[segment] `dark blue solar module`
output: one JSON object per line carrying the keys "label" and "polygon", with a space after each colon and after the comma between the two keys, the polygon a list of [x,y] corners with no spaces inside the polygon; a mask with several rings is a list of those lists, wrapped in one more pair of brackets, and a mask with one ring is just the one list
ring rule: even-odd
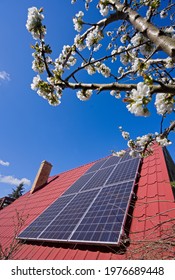
{"label": "dark blue solar module", "polygon": [[57,214],[58,215],[64,208],[64,207],[68,205],[71,201],[74,196],[75,195],[68,195],[70,196],[62,197],[61,197],[58,199],[49,207],[35,220],[19,235],[19,238],[37,238],[40,233],[50,224]]}
{"label": "dark blue solar module", "polygon": [[33,222],[17,237],[24,239],[55,241],[66,242],[80,242],[92,243],[117,244],[119,240],[123,228],[132,191],[138,170],[140,159],[138,158],[131,159],[127,154],[124,161],[116,157],[112,157],[98,162],[93,166],[82,176],[59,198],[49,207]]}
{"label": "dark blue solar module", "polygon": [[118,164],[121,159],[121,158],[116,156],[113,156],[109,157],[105,163],[104,162],[103,168],[106,167]]}
{"label": "dark blue solar module", "polygon": [[74,193],[78,193],[81,189],[89,180],[90,179],[94,176],[95,173],[88,173],[90,174],[86,174],[80,177],[67,191],[65,191],[63,195],[73,194]]}
{"label": "dark blue solar module", "polygon": [[83,219],[69,240],[76,241],[80,241],[100,243],[116,244],[119,240],[120,235],[123,230],[123,225],[126,214],[127,207],[129,203],[130,198],[133,185],[133,181],[128,182],[103,188],[99,194]]}
{"label": "dark blue solar module", "polygon": [[102,159],[104,160],[100,160],[97,162],[87,170],[85,174],[96,171],[97,170],[102,166],[103,166],[103,165],[106,161],[108,159]]}
{"label": "dark blue solar module", "polygon": [[84,215],[86,211],[93,201],[98,192],[99,191],[95,190],[94,191],[90,191],[87,193],[80,193],[74,197],[74,198],[71,202],[52,222],[46,229],[43,233],[38,236],[39,239],[64,240],[68,240],[70,235],[76,226],[77,224]]}
{"label": "dark blue solar module", "polygon": [[122,162],[117,165],[110,177],[107,181],[106,184],[112,184],[128,180],[134,180],[137,174],[138,167],[140,160],[139,158],[134,158],[134,159]]}
{"label": "dark blue solar module", "polygon": [[113,170],[114,170],[114,166],[112,166],[102,169],[98,170],[95,175],[91,178],[83,188],[81,191],[93,189],[98,187],[102,187],[110,175]]}

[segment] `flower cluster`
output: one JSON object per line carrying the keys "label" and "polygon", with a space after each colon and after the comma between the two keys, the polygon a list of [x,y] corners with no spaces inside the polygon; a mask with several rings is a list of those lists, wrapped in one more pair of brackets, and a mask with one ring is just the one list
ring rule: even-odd
{"label": "flower cluster", "polygon": [[81,51],[86,48],[86,46],[83,39],[81,38],[80,34],[77,34],[74,39],[74,43],[76,47],[79,51]]}
{"label": "flower cluster", "polygon": [[70,45],[65,45],[63,48],[62,52],[59,56],[55,61],[55,67],[54,72],[57,76],[61,76],[64,72],[64,68],[66,68],[68,69],[76,63],[76,58],[72,55],[73,53],[72,47],[68,46]]}
{"label": "flower cluster", "polygon": [[42,24],[42,20],[44,19],[44,15],[42,13],[42,9],[38,10],[36,7],[32,7],[28,9],[28,17],[26,25],[27,30],[30,32],[35,40],[39,39],[43,39],[45,34],[46,34],[46,29]]}
{"label": "flower cluster", "polygon": [[136,58],[133,63],[132,65],[132,69],[135,73],[136,71],[138,76],[142,75],[149,69],[150,65],[150,64],[149,62],[145,63],[140,59],[138,58]]}
{"label": "flower cluster", "polygon": [[100,0],[98,6],[97,5],[98,9],[99,7],[100,13],[102,16],[106,16],[108,13],[108,12],[113,10],[113,7],[109,4],[113,4],[117,3],[117,0]]}
{"label": "flower cluster", "polygon": [[98,73],[102,74],[105,78],[109,77],[111,73],[111,69],[108,67],[103,63],[95,63],[95,65],[97,68]]}
{"label": "flower cluster", "polygon": [[120,125],[119,129],[121,132],[122,136],[125,140],[129,140],[130,139],[130,135],[129,132],[124,131],[122,127]]}
{"label": "flower cluster", "polygon": [[83,24],[84,23],[82,19],[84,15],[85,14],[81,11],[79,11],[75,16],[73,19],[74,29],[78,32],[80,32],[82,30]]}
{"label": "flower cluster", "polygon": [[136,35],[132,37],[131,42],[132,45],[136,47],[137,46],[139,46],[139,49],[141,53],[145,56],[146,56],[150,55],[151,51],[152,53],[154,49],[153,43],[152,45],[149,41],[148,43],[147,40],[141,33],[136,33]]}
{"label": "flower cluster", "polygon": [[175,102],[174,97],[170,94],[162,93],[158,93],[156,96],[155,104],[157,111],[158,114],[163,115],[172,113],[172,112],[175,108]]}
{"label": "flower cluster", "polygon": [[85,101],[89,100],[93,92],[91,91],[93,90],[80,90],[77,92],[77,96],[81,101]]}
{"label": "flower cluster", "polygon": [[[37,76],[33,78],[33,82],[31,85],[32,90],[33,90],[37,91],[38,95],[48,100],[49,104],[55,106],[60,104],[61,102],[62,89],[58,86],[56,86],[52,83],[49,83],[42,80],[38,74]],[[48,77],[49,82],[51,82],[51,79],[50,81]]]}
{"label": "flower cluster", "polygon": [[116,99],[120,99],[121,97],[121,95],[119,91],[113,90],[111,92],[110,90],[110,95],[115,97]]}
{"label": "flower cluster", "polygon": [[142,82],[139,82],[137,86],[137,90],[135,89],[132,90],[129,96],[129,98],[126,98],[126,101],[130,103],[126,106],[129,111],[137,116],[147,116],[149,115],[149,111],[147,107],[145,106],[150,102],[151,98],[150,93],[150,89],[147,85]]}
{"label": "flower cluster", "polygon": [[31,55],[35,58],[34,59],[32,63],[32,68],[35,72],[42,73],[44,72],[45,68],[45,66],[41,53],[37,52],[36,52]]}
{"label": "flower cluster", "polygon": [[[127,103],[127,110],[137,116],[149,116],[148,104],[152,99],[153,95],[156,94],[155,101],[155,106],[158,114],[163,116],[174,112],[175,98],[172,89],[175,84],[173,76],[174,72],[170,69],[175,65],[172,57],[162,58],[158,58],[159,47],[156,50],[154,45],[144,32],[137,32],[135,24],[123,19],[122,24],[117,30],[109,31],[108,27],[115,19],[114,9],[118,9],[118,12],[125,13],[125,0],[122,5],[119,0],[98,0],[98,8],[102,16],[106,16],[110,11],[112,15],[101,20],[97,23],[85,23],[83,18],[85,14],[80,10],[73,19],[74,28],[77,32],[81,32],[84,25],[90,26],[83,34],[76,34],[73,46],[65,45],[59,57],[53,62],[49,55],[51,52],[50,48],[45,44],[44,37],[46,33],[46,29],[42,22],[44,18],[42,9],[38,9],[33,7],[28,10],[28,17],[26,27],[35,40],[39,40],[40,44],[36,42],[35,46],[32,46],[35,51],[32,55],[34,59],[32,65],[32,69],[36,72],[40,74],[46,71],[48,77],[47,81],[43,81],[39,75],[34,77],[31,88],[53,105],[60,104],[62,93],[63,88],[81,88],[77,92],[77,97],[82,101],[89,100],[92,94],[91,88],[101,91],[111,87],[110,94],[118,99],[122,95],[116,88],[122,88],[126,90],[126,96],[123,101]],[[137,137],[136,140],[130,139],[130,134],[121,128],[122,137],[126,140],[132,157],[138,156],[138,154],[147,154],[151,153],[151,143],[156,142],[163,147],[172,143],[167,139],[168,135],[164,134],[150,134]],[[142,0],[138,5],[138,9],[142,8],[146,15],[145,19],[149,19],[152,12],[154,16],[160,15],[161,18],[167,17],[170,12],[169,8],[163,6],[163,10],[156,10],[160,5],[160,0]],[[80,76],[79,74],[81,69],[85,69],[89,75],[97,73],[101,74],[104,78],[111,78],[112,81],[107,88],[102,84],[98,85],[94,82],[93,86],[85,86],[79,80]],[[159,29],[169,38],[175,38],[175,31],[174,26],[169,24]],[[161,83],[164,83],[165,92],[167,92],[166,87],[171,89],[169,93],[157,93],[158,83],[161,89]],[[68,73],[67,77],[64,77],[64,72],[76,64],[77,61],[80,62],[78,66]],[[106,52],[104,55],[101,50],[104,34],[108,36],[104,46]],[[136,87],[131,84],[126,86],[127,80],[134,80],[135,84],[139,81]],[[117,59],[119,55],[118,67],[109,68]],[[92,0],[84,0],[87,11]],[[114,152],[115,155],[120,156],[124,155],[125,151]],[[125,84],[118,85],[122,79]],[[72,5],[78,0],[71,0]],[[135,2],[131,2],[131,10]],[[85,50],[84,54],[79,52]]]}
{"label": "flower cluster", "polygon": [[166,138],[166,137],[162,135],[158,135],[157,137],[156,135],[156,142],[162,146],[165,147],[163,146],[167,146],[171,144],[172,144],[172,142]]}
{"label": "flower cluster", "polygon": [[[130,140],[130,136],[128,132],[123,131],[122,127],[119,127],[120,130],[124,139],[127,140],[127,146],[128,146],[130,150],[129,154],[131,157],[135,157],[139,156],[144,157],[149,155],[152,154],[153,150],[152,151],[152,146],[155,142],[164,147],[169,145],[172,144],[170,140],[169,140],[166,138],[168,137],[163,134],[156,133],[154,134],[149,134],[141,136],[138,136],[135,140],[131,139]],[[119,156],[123,156],[124,155],[126,151],[122,150],[118,152],[113,152],[113,155]]]}
{"label": "flower cluster", "polygon": [[95,29],[88,33],[87,37],[86,38],[86,46],[87,46],[89,50],[93,47],[94,52],[95,51],[99,50],[99,49],[101,46],[101,44],[99,44],[99,41],[103,39],[103,34],[101,30],[97,27]]}
{"label": "flower cluster", "polygon": [[125,155],[126,151],[124,150],[120,150],[122,151],[115,152],[114,150],[112,154],[113,156],[122,157]]}
{"label": "flower cluster", "polygon": [[[86,66],[85,69],[86,69],[88,74],[91,75],[95,74],[96,72],[96,67],[92,64],[90,64]],[[87,63],[84,63],[86,62],[82,63],[82,66]]]}

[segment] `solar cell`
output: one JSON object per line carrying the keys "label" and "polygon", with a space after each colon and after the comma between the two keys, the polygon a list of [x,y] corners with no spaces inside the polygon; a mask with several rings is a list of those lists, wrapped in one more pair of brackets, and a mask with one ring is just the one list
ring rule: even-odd
{"label": "solar cell", "polygon": [[115,185],[109,187],[105,187],[102,189],[92,205],[83,219],[70,238],[71,241],[81,242],[96,243],[100,243],[117,244],[123,229],[123,226],[129,203],[133,186],[133,181],[122,183],[121,184]]}
{"label": "solar cell", "polygon": [[92,189],[99,187],[102,187],[106,181],[113,170],[114,168],[114,166],[110,166],[110,167],[104,169],[98,170],[94,176],[87,182],[81,191]]}
{"label": "solar cell", "polygon": [[134,158],[134,159],[119,163],[114,170],[110,177],[107,181],[106,184],[111,184],[124,181],[127,180],[131,180],[135,179],[138,168],[138,167],[140,160],[139,158]]}

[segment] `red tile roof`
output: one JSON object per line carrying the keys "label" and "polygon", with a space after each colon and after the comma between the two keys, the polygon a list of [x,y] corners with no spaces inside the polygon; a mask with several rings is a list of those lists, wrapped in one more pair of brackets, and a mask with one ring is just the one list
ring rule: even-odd
{"label": "red tile roof", "polygon": [[[57,176],[50,177],[46,186],[32,194],[29,192],[24,195],[7,207],[0,211],[0,243],[4,252],[7,247],[7,258],[14,259],[25,259],[71,260],[92,260],[101,259],[105,260],[124,259],[159,259],[166,258],[170,259],[175,253],[171,244],[173,232],[173,225],[175,225],[175,205],[164,156],[162,150],[159,146],[155,146],[153,155],[144,159],[140,173],[140,178],[138,182],[137,199],[133,206],[132,221],[129,233],[130,242],[127,246],[123,246],[121,253],[121,248],[111,248],[104,246],[50,243],[45,242],[19,243],[14,238],[20,231],[28,225],[67,189],[72,184],[93,165],[93,163],[85,165],[75,169],[62,173]],[[11,243],[13,246],[12,254],[8,254]]]}

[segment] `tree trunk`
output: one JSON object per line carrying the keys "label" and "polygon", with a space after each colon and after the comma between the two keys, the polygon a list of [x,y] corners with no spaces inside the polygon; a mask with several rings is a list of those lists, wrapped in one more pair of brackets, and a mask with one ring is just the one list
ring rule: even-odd
{"label": "tree trunk", "polygon": [[115,5],[116,9],[121,13],[123,12],[123,18],[124,18],[131,23],[136,30],[140,32],[149,39],[156,45],[158,49],[160,49],[166,53],[175,61],[175,39],[172,38],[168,36],[163,32],[157,28],[157,27],[150,23],[144,18],[140,16],[137,12],[131,9],[131,8],[119,3],[118,3],[116,4]]}

